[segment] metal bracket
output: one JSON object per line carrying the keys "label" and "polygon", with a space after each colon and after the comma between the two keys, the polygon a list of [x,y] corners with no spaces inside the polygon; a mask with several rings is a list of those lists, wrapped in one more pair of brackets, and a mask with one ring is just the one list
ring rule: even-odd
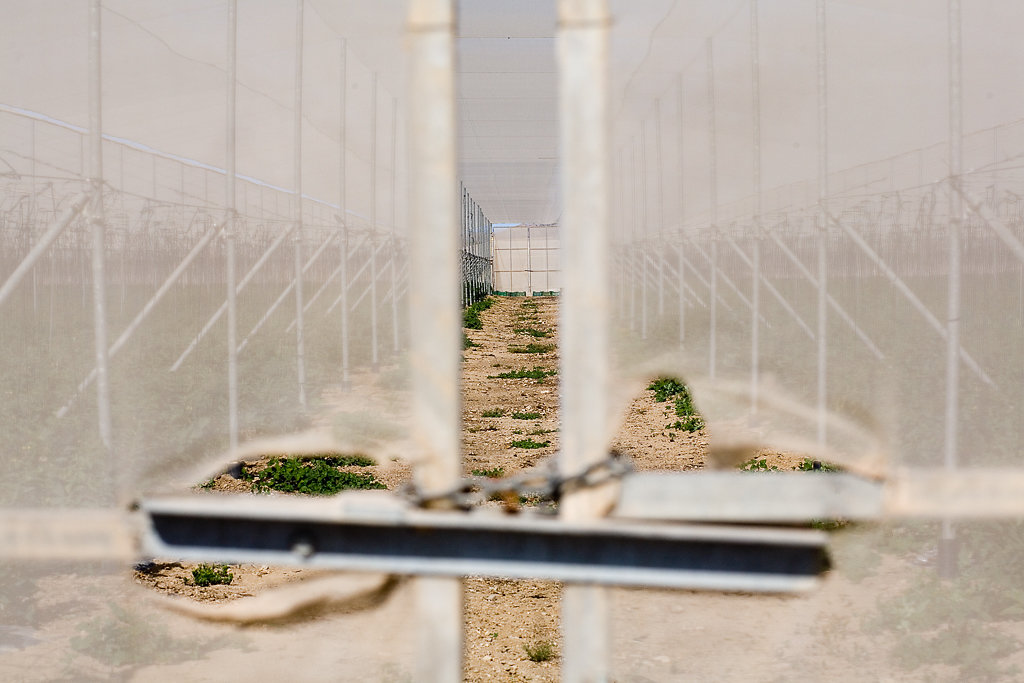
{"label": "metal bracket", "polygon": [[437,576],[479,575],[506,578],[531,578],[614,585],[737,591],[782,592],[809,590],[827,567],[824,548],[828,535],[812,529],[780,529],[709,525],[669,525],[602,520],[578,524],[532,514],[509,516],[489,508],[467,513],[419,510],[392,496],[369,492],[353,492],[330,498],[307,500],[288,497],[195,495],[190,497],[146,500],[140,506],[146,522],[142,551],[153,556],[199,561],[243,562]]}

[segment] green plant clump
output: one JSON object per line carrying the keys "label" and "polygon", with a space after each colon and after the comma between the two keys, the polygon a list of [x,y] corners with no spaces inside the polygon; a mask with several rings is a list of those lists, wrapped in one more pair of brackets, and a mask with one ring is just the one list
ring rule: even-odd
{"label": "green plant clump", "polygon": [[532,327],[526,327],[522,328],[513,329],[516,334],[525,334],[537,338],[546,338],[551,336],[551,332],[546,330],[542,330]]}
{"label": "green plant clump", "polygon": [[482,469],[475,469],[471,470],[472,476],[491,478],[497,479],[503,477],[505,473],[504,467],[497,467]]}
{"label": "green plant clump", "polygon": [[524,644],[524,649],[530,661],[537,662],[543,662],[553,659],[555,655],[554,645],[549,641],[544,640],[529,644]]}
{"label": "green plant clump", "polygon": [[192,570],[193,584],[198,587],[205,587],[213,585],[229,585],[232,581],[234,577],[226,565],[201,564]]}
{"label": "green plant clump", "polygon": [[470,348],[477,347],[480,345],[472,341],[469,336],[465,333],[463,333],[463,351]]}
{"label": "green plant clump", "polygon": [[516,369],[496,375],[488,376],[489,379],[535,379],[540,380],[546,377],[553,376],[557,374],[556,370],[546,370],[540,367],[535,367],[531,370],[524,369]]}
{"label": "green plant clump", "polygon": [[503,417],[505,413],[504,409],[498,408],[481,411],[481,416],[485,418],[498,418]]}
{"label": "green plant clump", "polygon": [[780,471],[776,465],[768,466],[766,458],[759,458],[755,457],[739,465],[738,468],[742,471],[755,471],[759,472],[776,471]]}
{"label": "green plant clump", "polygon": [[666,429],[679,429],[685,431],[696,431],[704,426],[704,422],[696,408],[688,388],[676,378],[658,378],[648,386],[648,390],[654,391],[656,402],[664,402],[671,398],[674,402],[675,413],[677,417],[695,419],[680,422],[666,427]]}
{"label": "green plant clump", "polygon": [[819,471],[830,472],[840,470],[836,466],[809,458],[804,458],[803,460],[795,469],[799,471]]}
{"label": "green plant clump", "polygon": [[340,458],[330,459],[272,458],[262,471],[256,472],[247,469],[243,471],[243,478],[253,481],[253,489],[258,492],[275,491],[316,495],[332,495],[344,489],[385,489],[385,485],[377,480],[372,474],[367,474],[339,471],[337,466],[361,464]]}
{"label": "green plant clump", "polygon": [[537,412],[512,412],[512,419],[523,420],[533,420],[541,418],[541,414]]}
{"label": "green plant clump", "polygon": [[694,432],[699,430],[704,427],[704,420],[698,415],[691,415],[665,426],[665,430],[676,430],[690,432]]}
{"label": "green plant clump", "polygon": [[509,446],[513,448],[534,449],[546,447],[550,445],[549,441],[538,442],[530,438],[521,440],[513,441]]}
{"label": "green plant clump", "polygon": [[525,345],[509,345],[508,348],[509,352],[519,354],[524,354],[528,353],[533,354],[539,354],[548,353],[555,349],[554,344],[541,344],[533,342]]}
{"label": "green plant clump", "polygon": [[466,308],[463,315],[463,328],[479,330],[484,328],[480,317],[480,313],[488,309],[494,304],[494,300],[490,297],[485,297]]}

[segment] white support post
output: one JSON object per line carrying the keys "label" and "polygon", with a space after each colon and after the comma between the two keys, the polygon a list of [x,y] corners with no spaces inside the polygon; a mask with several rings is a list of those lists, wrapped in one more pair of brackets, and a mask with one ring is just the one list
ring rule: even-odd
{"label": "white support post", "polygon": [[709,377],[712,381],[716,378],[717,328],[717,269],[717,153],[713,42],[712,37],[706,40],[707,62],[707,85],[709,140],[709,205],[711,236],[711,260],[709,301],[710,315],[709,357]]}
{"label": "white support post", "polygon": [[236,202],[235,192],[236,172],[236,128],[237,0],[228,0],[227,40],[226,123],[225,206],[227,304],[228,386],[229,442],[232,454],[237,448],[239,426],[238,419],[237,316],[236,273],[236,241],[235,224]]}
{"label": "white support post", "polygon": [[[454,485],[460,476],[460,420],[459,390],[461,333],[459,321],[459,221],[456,178],[455,67],[454,40],[455,8],[452,0],[411,0],[409,13],[411,141],[410,168],[410,238],[411,282],[408,290],[410,318],[410,363],[413,384],[414,434],[421,457],[414,470],[415,486],[427,493],[444,492]],[[462,680],[462,581],[455,578],[419,578],[415,583],[416,607],[420,619],[416,680],[453,682]]]}
{"label": "white support post", "polygon": [[340,317],[342,389],[346,391],[351,387],[349,354],[348,293],[349,286],[347,268],[350,251],[347,206],[346,171],[347,137],[347,42],[343,37],[340,42],[340,78],[339,127],[339,204],[340,211],[339,226],[341,233],[339,263],[339,274],[341,287],[340,296]]}
{"label": "white support post", "polygon": [[[607,0],[559,0],[558,43],[560,126],[563,194],[564,276],[560,331],[562,340],[561,367],[562,446],[558,467],[563,475],[575,474],[607,456],[610,381],[609,358],[609,291],[608,287],[610,163],[609,149],[609,41],[610,21]],[[608,680],[609,637],[607,591],[592,585],[569,585],[563,593],[563,680],[573,683]],[[598,514],[602,491],[577,492],[563,499],[560,515],[568,521],[583,520]]]}
{"label": "white support post", "polygon": [[372,371],[376,373],[380,369],[378,323],[378,301],[377,290],[378,268],[376,253],[377,227],[377,121],[378,109],[377,104],[378,76],[375,71],[372,76],[370,94],[371,101],[370,132],[370,226],[371,234],[370,238],[371,254],[370,293],[371,339],[371,355]]}
{"label": "white support post", "polygon": [[817,333],[817,436],[819,445],[824,447],[827,439],[827,327],[828,291],[827,254],[829,223],[827,219],[828,211],[828,153],[827,48],[825,0],[816,1],[818,137],[818,193],[819,217],[817,249],[818,262]]}
{"label": "white support post", "polygon": [[665,227],[664,196],[663,186],[664,182],[664,172],[662,148],[661,99],[655,99],[655,147],[656,163],[655,167],[656,185],[656,201],[658,214],[657,247],[655,253],[657,258],[658,294],[658,316],[660,322],[664,317],[665,312],[664,259],[664,245],[665,241],[664,232]]}
{"label": "white support post", "polygon": [[297,372],[300,406],[305,407],[307,403],[306,391],[303,298],[303,267],[304,263],[303,246],[304,239],[302,197],[302,113],[303,67],[304,0],[297,0],[296,11],[295,71],[293,121],[294,129],[293,137],[294,167],[294,195],[293,218],[295,229],[293,236],[294,244],[294,258],[296,317],[296,350]]}
{"label": "white support post", "polygon": [[643,236],[641,240],[641,338],[646,340],[648,325],[648,286],[649,278],[647,257],[649,230],[648,219],[647,166],[646,150],[647,146],[646,121],[641,121],[640,150],[640,170],[638,178],[640,185],[640,226]]}
{"label": "white support post", "polygon": [[398,111],[398,98],[392,98],[391,159],[391,231],[392,229],[390,264],[391,309],[392,323],[392,352],[397,355],[400,349],[399,320],[396,262],[398,254],[397,200],[398,202],[397,187],[398,176],[397,169],[397,149],[398,131],[397,127]]}
{"label": "white support post", "polygon": [[[949,129],[949,170],[950,180],[948,242],[948,291],[946,333],[946,381],[944,467],[951,471],[957,469],[958,461],[959,387],[961,294],[961,226],[965,215],[960,184],[963,145],[962,122],[962,94],[961,17],[960,0],[949,0],[948,9]],[[946,517],[942,524],[938,572],[942,578],[954,578],[957,573],[956,535],[952,521]]]}
{"label": "white support post", "polygon": [[751,294],[752,306],[751,329],[751,361],[750,418],[753,423],[757,418],[759,394],[760,293],[761,233],[760,223],[762,207],[761,192],[761,124],[759,46],[758,0],[750,0],[750,41],[752,92],[752,147],[753,165],[752,172],[754,201],[752,265]]}
{"label": "white support post", "polygon": [[91,198],[88,210],[89,219],[92,229],[92,279],[94,338],[97,379],[97,415],[99,436],[108,458],[112,485],[119,491],[118,471],[113,454],[109,375],[108,370],[105,264],[105,223],[103,197],[102,117],[101,0],[89,0],[89,32],[88,63],[89,83],[88,186]]}

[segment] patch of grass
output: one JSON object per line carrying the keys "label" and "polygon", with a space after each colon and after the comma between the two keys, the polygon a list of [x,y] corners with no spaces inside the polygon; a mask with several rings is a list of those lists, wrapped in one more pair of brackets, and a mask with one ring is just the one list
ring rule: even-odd
{"label": "patch of grass", "polygon": [[534,431],[530,432],[530,435],[542,435],[558,431],[554,429],[539,429]]}
{"label": "patch of grass", "polygon": [[490,308],[494,303],[493,297],[485,297],[466,308],[463,315],[463,327],[467,329],[472,329],[479,330],[484,328],[480,317],[480,313]]}
{"label": "patch of grass", "polygon": [[332,495],[346,489],[386,489],[385,485],[377,480],[373,475],[339,471],[338,466],[357,465],[371,460],[362,456],[351,456],[331,459],[285,458],[272,458],[263,470],[257,471],[251,468],[243,468],[243,478],[252,482],[254,491],[258,492],[275,491],[316,495]]}
{"label": "patch of grass", "polygon": [[514,441],[510,444],[510,448],[537,449],[546,447],[550,445],[549,441],[538,442],[530,438],[521,440]]}
{"label": "patch of grass", "polygon": [[555,346],[554,344],[541,344],[532,342],[525,345],[509,345],[508,348],[509,352],[519,354],[523,354],[527,353],[534,354],[539,354],[548,353],[554,350]]}
{"label": "patch of grass", "polygon": [[557,370],[546,370],[540,367],[535,367],[531,370],[525,369],[515,369],[496,375],[488,376],[489,379],[534,379],[541,380],[547,377],[557,375]]}
{"label": "patch of grass", "polygon": [[467,334],[463,333],[463,350],[479,346],[479,344],[473,342]]}
{"label": "patch of grass", "polygon": [[474,469],[470,471],[473,476],[492,478],[496,479],[504,476],[505,472],[504,467],[497,467],[482,469]]}
{"label": "patch of grass", "polygon": [[497,431],[498,427],[494,425],[485,425],[487,426],[472,427],[468,428],[467,432],[473,433],[477,433],[483,431]]}
{"label": "patch of grass", "polygon": [[505,410],[500,408],[495,408],[482,411],[481,416],[485,418],[499,418],[505,416]]}
{"label": "patch of grass", "polygon": [[192,570],[193,584],[198,587],[205,587],[213,585],[229,585],[234,578],[233,574],[229,571],[228,566],[223,564],[219,565],[207,564],[203,563]]}
{"label": "patch of grass", "polygon": [[533,420],[541,418],[541,414],[537,412],[512,412],[512,419],[525,420]]}
{"label": "patch of grass", "polygon": [[528,643],[523,646],[528,658],[534,662],[542,662],[552,660],[555,656],[555,649],[553,644],[549,641],[545,640],[541,640],[533,643]]}
{"label": "patch of grass", "polygon": [[523,334],[531,336],[535,338],[546,338],[551,336],[551,331],[542,330],[532,327],[515,328],[514,331],[517,334]]}
{"label": "patch of grass", "polygon": [[665,426],[665,430],[675,430],[684,431],[692,433],[704,427],[704,420],[698,415],[691,415]]}

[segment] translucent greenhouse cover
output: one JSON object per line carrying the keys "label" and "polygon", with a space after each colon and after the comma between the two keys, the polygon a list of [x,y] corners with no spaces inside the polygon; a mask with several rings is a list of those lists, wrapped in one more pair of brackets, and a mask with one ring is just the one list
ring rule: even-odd
{"label": "translucent greenhouse cover", "polygon": [[[712,465],[732,469],[763,447],[804,454],[886,486],[933,482],[915,472],[946,473],[937,486],[965,500],[952,512],[917,502],[881,522],[845,525],[833,534],[833,567],[817,590],[794,598],[612,589],[610,672],[615,680],[985,680],[1024,673],[1021,508],[996,518],[1001,499],[985,507],[986,488],[951,484],[959,470],[1019,486],[1024,423],[1024,101],[1021,3],[1007,0],[791,0],[615,0],[610,3],[608,159],[612,192],[589,200],[609,205],[611,259],[592,276],[608,284],[614,409],[601,423],[609,444],[628,402],[656,375],[684,377],[710,427]],[[409,236],[422,219],[411,212],[407,3],[244,0],[237,7],[235,197],[226,190],[228,2],[217,0],[102,0],[102,208],[87,194],[99,160],[90,147],[89,1],[0,3],[0,361],[1,504],[11,516],[123,509],[145,495],[187,492],[240,459],[275,453],[363,452],[400,471],[421,456],[410,433],[409,292],[439,284],[412,281]],[[130,580],[130,548],[118,556],[33,561],[0,559],[0,677],[4,680],[406,680],[415,668],[416,615],[407,584],[367,609],[335,612],[275,628],[240,629],[167,611]],[[556,0],[464,0],[457,5],[458,177],[489,223],[557,227],[563,216]],[[109,416],[98,394],[93,223],[105,225],[103,315],[107,330]],[[494,265],[516,289],[533,265],[517,261],[511,231],[495,233]],[[551,291],[574,286],[554,273],[564,257],[555,255],[544,280]],[[938,578],[935,554],[960,562],[952,578]],[[539,226],[564,255],[580,247]],[[80,537],[40,541],[73,550]]]}

